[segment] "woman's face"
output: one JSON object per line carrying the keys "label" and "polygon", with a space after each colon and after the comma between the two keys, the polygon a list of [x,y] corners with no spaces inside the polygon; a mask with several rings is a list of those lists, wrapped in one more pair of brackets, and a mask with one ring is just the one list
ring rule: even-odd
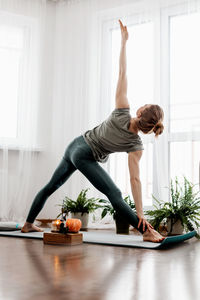
{"label": "woman's face", "polygon": [[145,105],[139,108],[136,112],[137,117],[139,118],[141,115],[141,113],[145,110],[143,109],[147,109],[146,108],[151,106],[151,104],[145,104]]}

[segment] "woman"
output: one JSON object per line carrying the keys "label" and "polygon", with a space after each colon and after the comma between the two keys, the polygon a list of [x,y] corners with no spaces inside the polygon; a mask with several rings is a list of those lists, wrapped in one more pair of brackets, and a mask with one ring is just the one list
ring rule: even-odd
{"label": "woman", "polygon": [[[149,133],[154,132],[156,136],[162,133],[164,127],[162,126],[163,114],[163,110],[157,105],[146,104],[138,109],[135,118],[131,118],[129,111],[130,111],[129,103],[127,97],[126,58],[126,43],[128,39],[128,34],[126,26],[119,20],[121,31],[121,47],[119,69],[119,76],[116,93],[116,108],[111,114],[103,123],[88,131],[73,140],[66,149],[63,157],[48,184],[39,191],[34,200],[31,207],[26,221],[21,232],[38,231],[43,231],[32,223],[41,210],[49,196],[54,192],[77,170],[81,171],[93,185],[109,199],[114,209],[120,213],[128,222],[142,233],[144,241],[160,242],[165,238],[154,230],[152,225],[145,219],[142,206],[141,184],[139,176],[139,162],[142,155],[143,146],[140,138],[137,132]],[[110,153],[116,152],[128,152],[128,162],[130,174],[130,180],[132,192],[136,208],[137,216],[132,210],[127,203],[123,200],[121,192],[110,177],[100,165],[98,162],[106,162]]]}

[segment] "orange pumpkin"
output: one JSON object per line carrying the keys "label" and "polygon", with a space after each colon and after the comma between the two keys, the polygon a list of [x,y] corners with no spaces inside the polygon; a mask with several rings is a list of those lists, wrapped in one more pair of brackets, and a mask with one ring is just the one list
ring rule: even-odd
{"label": "orange pumpkin", "polygon": [[66,227],[68,227],[68,232],[78,232],[80,229],[82,225],[81,220],[79,219],[67,219],[66,222]]}

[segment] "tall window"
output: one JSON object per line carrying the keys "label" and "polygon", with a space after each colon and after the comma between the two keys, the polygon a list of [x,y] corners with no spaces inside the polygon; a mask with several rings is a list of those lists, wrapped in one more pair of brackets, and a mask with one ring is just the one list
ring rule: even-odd
{"label": "tall window", "polygon": [[[143,203],[145,207],[153,205],[152,194],[160,196],[164,200],[169,199],[170,190],[166,188],[175,176],[182,179],[183,175],[195,184],[199,182],[200,124],[200,41],[199,37],[200,19],[200,13],[195,11],[188,13],[187,6],[180,5],[169,7],[156,7],[157,11],[150,17],[148,21],[142,22],[142,15],[136,21],[136,14],[133,8],[133,14],[128,20],[129,39],[127,43],[127,54],[128,98],[132,109],[130,114],[134,115],[137,108],[146,103],[159,103],[165,110],[165,134],[160,138],[157,145],[153,144],[154,136],[147,136],[141,135],[145,150],[140,165],[143,190]],[[127,162],[128,158],[126,153],[118,153],[110,157],[110,172],[117,184],[125,194],[131,194]],[[112,107],[114,108],[115,95],[119,66],[119,60],[121,36],[119,28],[112,28],[112,21],[110,28],[112,45],[110,55],[112,59],[112,70],[111,74],[112,88]]]}
{"label": "tall window", "polygon": [[39,74],[38,69],[39,63],[39,41],[38,24],[36,19],[29,17],[7,13],[0,13],[0,144],[5,142],[8,146],[21,147],[28,146],[30,140],[32,137],[31,145],[33,145],[36,141],[37,112],[39,89]]}
{"label": "tall window", "polygon": [[[153,42],[154,32],[153,22],[151,22],[129,26],[129,33],[130,37],[127,43],[127,63],[128,91],[128,98],[131,108],[131,114],[134,116],[139,107],[147,103],[153,103],[154,101],[154,48]],[[143,203],[146,206],[152,206],[152,175],[153,177],[152,168],[152,145],[151,141],[147,142],[144,141],[144,146],[145,150],[140,163],[141,167],[140,175],[142,183]],[[118,153],[110,157],[110,171],[112,176],[125,195],[127,194],[131,195],[131,187],[129,181],[128,158],[127,153]],[[121,39],[120,34],[121,34],[119,29],[112,31],[112,107],[115,108],[115,94],[119,68],[119,60]]]}
{"label": "tall window", "polygon": [[0,81],[1,85],[0,92],[0,136],[2,137],[17,138],[17,124],[18,106],[20,71],[22,67],[23,60],[24,44],[24,33],[22,28],[17,28],[12,26],[0,25]]}
{"label": "tall window", "polygon": [[200,147],[200,86],[199,82],[200,74],[200,41],[199,37],[200,19],[200,13],[194,13],[190,14],[172,16],[170,19],[170,169],[171,177],[178,175],[176,174],[184,175],[194,183],[198,183],[198,171]]}

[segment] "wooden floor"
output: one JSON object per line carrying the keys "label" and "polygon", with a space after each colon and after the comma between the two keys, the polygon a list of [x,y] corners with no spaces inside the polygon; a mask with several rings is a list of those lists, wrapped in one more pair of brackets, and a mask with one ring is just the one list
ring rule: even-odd
{"label": "wooden floor", "polygon": [[44,245],[42,240],[34,240],[22,238],[0,237],[0,299],[7,300],[16,300],[48,299],[57,300],[63,299],[72,300],[158,300],[164,299],[169,300],[200,300],[200,242],[194,237],[189,240],[165,250],[155,250],[86,244],[71,246],[64,246]]}

